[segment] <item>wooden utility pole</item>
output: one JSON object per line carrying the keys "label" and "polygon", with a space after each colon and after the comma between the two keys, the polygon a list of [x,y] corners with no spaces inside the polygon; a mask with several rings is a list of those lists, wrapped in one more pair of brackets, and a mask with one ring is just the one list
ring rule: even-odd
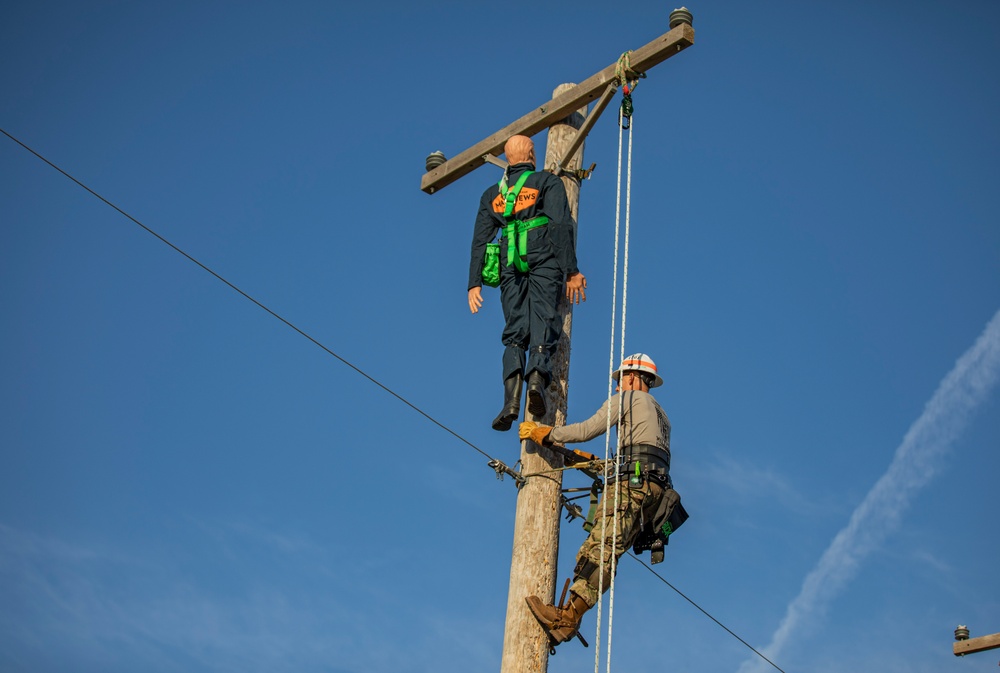
{"label": "wooden utility pole", "polygon": [[[565,186],[574,222],[578,221],[582,141],[617,89],[617,61],[579,84],[564,84],[557,87],[551,100],[449,160],[438,152],[427,157],[427,171],[421,179],[421,189],[430,195],[486,163],[504,164],[497,158],[507,140],[514,135],[532,136],[545,128],[549,129],[544,168],[560,175]],[[562,473],[527,479],[518,492],[501,673],[544,673],[547,669],[549,645],[547,637],[527,609],[525,598],[532,595],[554,601],[558,554]],[[694,44],[690,12],[682,8],[670,13],[670,31],[629,54],[633,72],[642,73]],[[553,379],[547,391],[547,417],[537,420],[550,425],[564,425],[566,420],[572,307],[563,297],[559,306],[564,328],[553,364]],[[529,442],[521,442],[521,474],[527,475],[562,466],[562,456]],[[595,105],[588,116],[587,105],[595,101]]]}
{"label": "wooden utility pole", "polygon": [[[547,669],[548,639],[526,607],[526,597],[536,595],[550,600],[554,596],[557,577],[562,472],[555,472],[540,478],[529,478],[518,491],[501,673],[541,672]],[[572,312],[572,306],[563,295],[558,307],[564,329],[553,362],[552,382],[547,390],[547,416],[534,420],[549,425],[564,425],[566,421]],[[575,171],[582,163],[582,147],[567,161],[563,161],[585,120],[587,106],[550,127],[543,165],[547,168],[560,162],[568,172]],[[520,457],[523,474],[532,474],[563,466],[562,456],[528,441],[522,441]],[[580,178],[563,175],[562,179],[573,218],[577,222],[580,186]],[[553,99],[573,88],[574,84],[562,84],[554,90]]]}

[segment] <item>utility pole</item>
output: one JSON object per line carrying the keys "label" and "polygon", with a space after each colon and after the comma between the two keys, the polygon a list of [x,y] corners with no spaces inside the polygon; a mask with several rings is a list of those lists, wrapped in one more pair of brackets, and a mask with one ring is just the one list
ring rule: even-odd
{"label": "utility pole", "polygon": [[[518,489],[506,620],[501,667],[501,673],[541,672],[547,669],[548,639],[526,607],[525,599],[531,595],[550,598],[554,596],[557,574],[561,502],[562,472],[554,472],[542,478],[530,478]],[[578,221],[580,178],[574,174],[582,162],[582,145],[567,162],[562,159],[572,147],[588,111],[585,107],[550,127],[543,166],[550,168],[561,162],[569,174],[562,177],[573,220]],[[558,307],[563,329],[554,359],[552,381],[546,392],[546,417],[533,420],[549,425],[564,425],[566,421],[572,313],[572,305],[562,295]],[[533,474],[564,466],[562,456],[525,439],[521,444],[521,474]],[[562,84],[554,90],[553,99],[573,88],[574,84]]]}
{"label": "utility pole", "polygon": [[[620,85],[616,62],[578,84],[563,84],[556,88],[551,100],[449,160],[440,151],[427,156],[427,171],[421,179],[421,189],[430,195],[487,163],[505,165],[497,157],[508,139],[514,135],[532,136],[544,129],[549,129],[545,158],[542,165],[562,178],[574,220],[578,220],[583,140]],[[542,478],[528,478],[518,490],[509,590],[501,673],[546,673],[549,653],[548,638],[527,609],[525,598],[532,594],[553,602],[557,572],[562,473],[557,471]],[[630,53],[630,67],[634,72],[643,73],[694,44],[691,13],[682,7],[670,13],[670,30],[655,40]],[[564,296],[558,305],[564,328],[554,360],[553,379],[546,393],[547,417],[537,420],[549,425],[564,425],[566,420],[572,307]],[[524,440],[521,447],[521,474],[526,475],[562,467],[562,456]],[[587,115],[587,105],[594,101],[594,108]]]}

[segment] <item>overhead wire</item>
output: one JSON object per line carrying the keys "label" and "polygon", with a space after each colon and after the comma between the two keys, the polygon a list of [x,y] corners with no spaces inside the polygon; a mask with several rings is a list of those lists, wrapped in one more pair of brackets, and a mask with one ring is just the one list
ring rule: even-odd
{"label": "overhead wire", "polygon": [[[34,149],[1,127],[1,133],[43,162],[108,206],[248,300],[375,385],[469,447],[491,460],[491,464],[500,462],[485,451],[358,367],[218,273],[87,185]],[[718,625],[780,672],[784,671],[700,606],[676,588],[633,553],[627,553],[659,579]],[[616,253],[615,268],[617,277],[618,224],[616,219]],[[608,661],[610,666],[610,621],[609,617],[609,634]],[[506,472],[517,478],[522,476],[507,468]],[[628,239],[628,218],[626,214],[626,248]],[[600,631],[598,628],[597,654],[599,658],[599,641]],[[601,604],[599,600],[598,609],[598,623],[599,625]],[[629,159],[631,154],[631,136],[629,146]],[[626,249],[626,277],[627,283],[627,253]],[[624,318],[623,314],[622,334],[624,335]],[[614,344],[612,340],[612,369]],[[629,167],[629,190],[631,176]],[[627,193],[626,202],[631,198]],[[498,476],[502,470],[497,469]]]}
{"label": "overhead wire", "polygon": [[689,597],[675,587],[640,558],[631,552],[627,553],[661,581],[714,622],[769,664],[782,673],[786,673],[781,668],[727,627]]}
{"label": "overhead wire", "polygon": [[[501,463],[472,442],[433,417],[399,394],[364,371],[282,316],[218,273],[112,202],[4,129],[0,128],[1,133],[101,201],[119,213],[236,292],[356,372],[437,426],[484,456],[490,459],[491,463]],[[513,476],[513,471],[505,471]]]}

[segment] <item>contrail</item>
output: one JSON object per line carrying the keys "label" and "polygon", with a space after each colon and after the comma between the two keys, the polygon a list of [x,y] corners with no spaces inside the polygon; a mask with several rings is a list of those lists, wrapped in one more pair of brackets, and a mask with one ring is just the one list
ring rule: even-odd
{"label": "contrail", "polygon": [[[800,624],[813,613],[823,610],[848,581],[853,578],[861,561],[893,531],[916,492],[934,477],[944,455],[965,428],[971,415],[987,396],[1000,377],[1000,311],[997,311],[973,346],[958,359],[954,367],[941,382],[920,416],[908,430],[888,469],[853,513],[848,524],[835,537],[805,581],[799,594],[789,605],[783,619],[764,652],[769,659],[775,660]],[[757,659],[743,662],[739,673],[749,673],[765,669]]]}

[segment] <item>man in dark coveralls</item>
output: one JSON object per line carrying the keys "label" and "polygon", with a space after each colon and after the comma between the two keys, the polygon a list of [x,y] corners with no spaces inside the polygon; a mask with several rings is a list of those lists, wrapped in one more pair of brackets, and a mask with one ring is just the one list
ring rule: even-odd
{"label": "man in dark coveralls", "polygon": [[518,135],[507,140],[504,150],[509,166],[502,180],[486,189],[481,198],[472,240],[468,298],[470,311],[477,314],[483,302],[481,291],[485,251],[488,243],[500,232],[500,279],[501,303],[506,322],[501,338],[505,348],[502,364],[504,387],[504,406],[491,425],[497,431],[507,431],[520,414],[522,384],[526,373],[528,392],[527,410],[538,418],[546,412],[544,392],[552,377],[552,360],[562,328],[557,306],[562,291],[573,304],[585,300],[586,279],[577,266],[575,250],[575,229],[562,180],[548,172],[535,172],[534,143],[529,137]]}

